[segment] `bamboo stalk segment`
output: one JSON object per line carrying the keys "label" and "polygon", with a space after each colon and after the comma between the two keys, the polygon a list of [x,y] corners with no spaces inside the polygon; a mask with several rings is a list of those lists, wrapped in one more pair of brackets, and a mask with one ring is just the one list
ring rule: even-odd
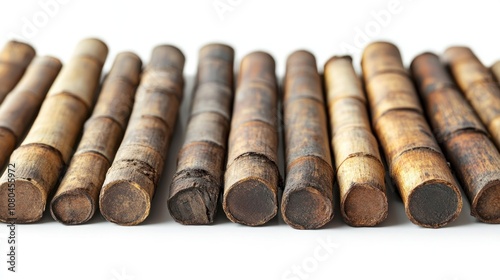
{"label": "bamboo stalk segment", "polygon": [[287,70],[284,82],[286,86],[283,100],[286,155],[286,164],[287,176],[281,204],[281,210],[284,221],[295,229],[313,229],[322,227],[333,218],[333,171],[330,152],[325,107],[320,77],[317,71],[316,61],[313,55],[306,51],[296,51],[287,58]]}
{"label": "bamboo stalk segment", "polygon": [[170,45],[161,45],[154,49],[149,63],[143,73],[138,87],[132,112],[125,134],[111,166],[107,173],[99,198],[99,202],[101,213],[107,220],[122,225],[135,225],[144,221],[149,214],[151,202],[163,170],[164,162],[182,98],[183,82],[182,73],[184,65],[184,56],[180,50]]}
{"label": "bamboo stalk segment", "polygon": [[[325,79],[332,136],[331,144],[335,157],[337,178],[340,192],[341,212],[346,223],[353,226],[374,226],[385,220],[388,212],[388,206],[384,179],[385,169],[380,157],[377,141],[372,133],[366,106],[366,100],[360,80],[356,74],[350,57],[332,57],[325,65]],[[382,85],[376,85],[372,90],[381,90],[383,94],[390,90],[394,90],[397,94],[401,91],[395,85],[407,85],[408,81],[401,81],[397,80],[390,82],[381,80]],[[398,101],[392,104],[386,99],[375,103],[380,104],[379,109],[399,105]],[[393,77],[398,74],[387,73],[386,75]],[[379,76],[373,76],[373,80],[380,80]],[[384,101],[387,106],[383,106]],[[373,112],[377,115],[382,114]]]}
{"label": "bamboo stalk segment", "polygon": [[1,104],[10,91],[13,89],[20,80],[28,66],[36,54],[34,48],[25,43],[14,41],[8,41],[0,52],[0,104]]}
{"label": "bamboo stalk segment", "polygon": [[85,129],[77,150],[61,183],[51,202],[51,214],[54,219],[65,224],[80,224],[89,220],[94,214],[97,206],[99,193],[105,179],[106,173],[110,167],[124,134],[132,108],[134,100],[135,90],[138,85],[142,62],[136,54],[126,52],[118,54],[104,83],[95,108],[91,117],[85,124]]}
{"label": "bamboo stalk segment", "polygon": [[230,46],[219,44],[210,44],[203,47],[199,52],[200,56],[198,64],[196,87],[192,104],[191,116],[189,121],[183,146],[178,155],[177,170],[171,185],[168,203],[169,210],[173,218],[181,224],[212,224],[216,213],[219,194],[222,190],[224,167],[233,96],[233,67],[234,51]]}
{"label": "bamboo stalk segment", "polygon": [[[397,47],[389,43],[383,42],[377,42],[369,45],[363,53],[362,64],[374,129],[384,151],[389,167],[391,178],[401,194],[407,216],[414,223],[421,226],[435,228],[441,227],[456,219],[462,209],[462,198],[455,181],[444,157],[422,113],[422,109],[416,96],[416,91],[404,67]],[[406,97],[399,98],[406,102],[397,104],[397,98],[392,105],[392,98],[385,98],[389,105],[380,110],[379,104],[373,101],[382,99],[390,92],[396,92]],[[407,80],[403,82],[386,81],[396,79]],[[376,85],[372,83],[381,83],[384,85]]]}
{"label": "bamboo stalk segment", "polygon": [[251,226],[263,225],[277,214],[278,200],[277,196],[280,177],[277,165],[278,140],[277,123],[277,83],[275,73],[275,62],[269,54],[262,52],[253,52],[244,57],[240,65],[240,70],[234,104],[228,147],[228,158],[224,181],[223,208],[227,216],[231,221]]}
{"label": "bamboo stalk segment", "polygon": [[[69,162],[75,145],[84,123],[90,112],[92,103],[85,100],[93,100],[98,82],[100,78],[101,69],[107,53],[107,48],[104,43],[96,39],[86,39],[78,44],[73,57],[63,68],[60,75],[56,79],[47,96],[33,125],[25,139],[19,148],[15,150],[10,161],[16,164],[16,214],[17,222],[22,223],[34,222],[41,218],[45,207],[48,196],[55,187],[64,168]],[[0,197],[7,198],[8,176],[5,172],[0,181]],[[8,218],[7,209],[3,207],[0,211],[0,220],[4,221]],[[74,69],[82,69],[82,65],[90,66],[84,71],[77,71]],[[81,81],[86,81],[96,86],[82,85]],[[54,87],[59,88],[59,92],[52,89]],[[71,75],[67,73],[78,73],[78,75]]]}
{"label": "bamboo stalk segment", "polygon": [[471,214],[483,222],[492,223],[500,223],[500,172],[498,168],[500,164],[500,154],[489,137],[486,130],[470,106],[453,84],[438,56],[430,53],[425,53],[418,56],[413,60],[411,68],[417,83],[420,88],[420,94],[425,104],[427,114],[437,139],[445,149],[446,154],[457,174],[471,204]]}
{"label": "bamboo stalk segment", "polygon": [[35,118],[46,95],[62,66],[61,62],[55,58],[46,56],[35,58],[20,81],[3,102],[0,107],[0,171],[7,162],[15,147],[20,141]]}
{"label": "bamboo stalk segment", "polygon": [[500,89],[492,74],[479,60],[469,48],[465,47],[450,47],[444,52],[443,59],[448,66],[456,82],[470,104],[486,127],[497,147],[500,148]]}

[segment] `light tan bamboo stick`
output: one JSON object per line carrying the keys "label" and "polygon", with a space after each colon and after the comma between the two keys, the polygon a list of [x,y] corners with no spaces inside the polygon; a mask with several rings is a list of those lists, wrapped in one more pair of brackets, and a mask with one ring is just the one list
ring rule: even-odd
{"label": "light tan bamboo stick", "polygon": [[25,43],[14,41],[9,41],[0,52],[0,105],[7,95],[16,85],[20,80],[28,66],[34,57],[36,53],[33,47]]}

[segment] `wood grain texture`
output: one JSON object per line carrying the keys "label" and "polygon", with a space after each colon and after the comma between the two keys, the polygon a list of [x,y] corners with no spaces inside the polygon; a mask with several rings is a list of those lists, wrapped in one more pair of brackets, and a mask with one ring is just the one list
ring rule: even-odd
{"label": "wood grain texture", "polygon": [[135,90],[139,82],[142,64],[140,58],[135,54],[126,52],[118,54],[108,75],[103,85],[95,108],[91,117],[85,124],[83,136],[58,189],[51,202],[50,208],[52,216],[55,220],[65,224],[81,224],[89,220],[95,213],[98,203],[98,197],[107,172],[113,160],[122,139],[131,113],[134,100]]}
{"label": "wood grain texture", "polygon": [[28,66],[36,54],[34,48],[28,44],[16,41],[8,41],[0,52],[0,105],[5,98],[20,80]]}
{"label": "wood grain texture", "polygon": [[181,51],[174,46],[166,45],[161,45],[154,48],[150,61],[143,72],[136,94],[133,108],[125,134],[111,166],[108,171],[99,196],[99,204],[101,213],[108,221],[123,225],[136,225],[144,221],[149,215],[151,202],[163,170],[164,162],[182,98],[184,81],[182,75],[185,58]]}
{"label": "wood grain texture", "polygon": [[490,139],[486,130],[473,110],[458,90],[437,56],[431,53],[425,53],[416,57],[412,62],[411,69],[416,82],[420,89],[420,94],[425,105],[426,112],[438,141],[444,149],[447,157],[451,163],[471,204],[471,214],[483,222],[492,223],[500,223],[500,169],[500,154]]}
{"label": "wood grain texture", "polygon": [[191,115],[187,127],[184,143],[178,155],[177,164],[177,170],[170,187],[170,193],[168,201],[168,208],[175,221],[186,225],[212,224],[216,213],[219,196],[222,190],[224,167],[226,156],[226,151],[233,97],[233,75],[234,51],[230,46],[219,44],[210,44],[203,47],[199,52],[198,68],[194,95],[191,110]]}
{"label": "wood grain texture", "polygon": [[375,42],[367,46],[362,56],[362,69],[372,115],[372,123],[377,136],[384,151],[392,180],[398,189],[403,201],[408,218],[415,224],[425,227],[437,228],[444,226],[458,217],[462,207],[462,198],[447,162],[422,113],[422,109],[418,101],[416,90],[411,82],[411,78],[403,66],[400,53],[395,45],[385,42]]}
{"label": "wood grain texture", "polygon": [[[375,226],[386,219],[388,212],[388,206],[384,179],[385,173],[385,168],[382,162],[378,148],[378,143],[372,132],[366,106],[366,98],[361,83],[352,65],[352,58],[344,57],[332,57],[325,65],[325,79],[332,136],[331,145],[335,155],[336,171],[339,188],[341,213],[345,222],[352,226]],[[390,106],[400,103],[389,104],[389,100],[383,100],[373,114],[378,116],[382,112],[381,108],[385,108],[384,103]],[[385,93],[387,89],[393,87],[389,82],[382,80],[382,85],[387,86],[376,85]],[[372,78],[377,79],[378,75]]]}
{"label": "wood grain texture", "polygon": [[241,61],[238,79],[238,85],[235,96],[228,146],[228,158],[224,181],[223,208],[226,215],[231,221],[251,226],[263,225],[277,214],[278,206],[278,188],[281,182],[277,164],[278,141],[277,122],[277,105],[278,99],[274,60],[269,54],[262,52],[254,52],[245,56]]}

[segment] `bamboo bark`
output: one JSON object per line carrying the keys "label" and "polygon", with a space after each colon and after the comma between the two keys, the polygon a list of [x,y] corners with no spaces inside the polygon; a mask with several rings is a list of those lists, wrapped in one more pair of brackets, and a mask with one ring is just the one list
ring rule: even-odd
{"label": "bamboo bark", "polygon": [[[51,87],[36,119],[28,134],[19,148],[15,150],[11,158],[11,162],[16,164],[16,183],[15,187],[16,199],[16,221],[20,223],[34,222],[41,218],[49,195],[55,187],[64,168],[70,161],[75,145],[84,123],[92,108],[92,104],[99,81],[102,67],[105,61],[108,49],[104,43],[96,39],[85,39],[78,44],[72,58],[63,68]],[[7,198],[8,176],[5,172],[0,181],[0,198]],[[0,210],[0,220],[4,221],[8,218],[6,208]]]}
{"label": "bamboo bark", "polygon": [[241,62],[237,88],[235,98],[228,145],[228,155],[224,183],[223,206],[226,216],[233,222],[251,226],[263,225],[277,214],[278,206],[277,194],[280,183],[280,177],[277,165],[278,147],[277,116],[277,83],[275,73],[275,62],[269,54],[262,52],[253,52],[244,57]]}
{"label": "bamboo bark", "polygon": [[135,90],[138,85],[142,62],[136,54],[126,52],[118,54],[103,86],[91,118],[86,122],[83,135],[77,150],[59,187],[51,202],[50,210],[53,218],[58,221],[65,224],[81,224],[89,220],[94,214],[97,206],[99,194],[107,172],[113,160],[124,134],[132,108],[134,100]]}
{"label": "bamboo bark", "polygon": [[1,104],[10,91],[15,87],[22,77],[29,64],[35,56],[36,52],[31,46],[25,43],[14,41],[9,41],[0,52],[0,104]]}
{"label": "bamboo bark", "polygon": [[425,104],[426,112],[438,141],[443,148],[455,171],[471,204],[471,214],[483,222],[490,223],[500,223],[500,172],[498,168],[500,164],[500,154],[490,139],[486,130],[470,106],[461,94],[436,55],[429,53],[425,53],[418,56],[413,60],[411,68],[417,84],[420,89],[420,95]]}
{"label": "bamboo bark", "polygon": [[334,214],[333,189],[334,178],[328,139],[327,121],[321,81],[314,56],[310,53],[305,51],[298,51],[293,53],[288,57],[284,84],[285,88],[283,101],[287,175],[281,205],[281,212],[285,222],[296,229],[314,229],[322,227],[332,219]]}
{"label": "bamboo bark", "polygon": [[154,49],[150,61],[142,75],[129,123],[124,136],[111,167],[108,171],[99,196],[99,202],[101,213],[108,221],[123,225],[135,225],[144,221],[149,214],[152,199],[162,173],[167,151],[176,120],[179,107],[183,94],[183,78],[182,73],[185,59],[181,51],[173,46],[161,45]]}
{"label": "bamboo bark", "polygon": [[218,198],[222,188],[224,168],[233,94],[233,69],[234,51],[230,46],[219,44],[210,44],[205,46],[200,50],[196,83],[190,117],[183,146],[178,154],[177,167],[170,189],[170,194],[168,202],[168,208],[174,220],[182,224],[192,225],[207,224],[212,224],[217,208]]}
{"label": "bamboo bark", "polygon": [[362,61],[363,74],[371,110],[373,127],[384,151],[389,167],[391,178],[401,194],[407,216],[414,223],[421,226],[435,228],[441,227],[456,219],[462,209],[462,198],[454,178],[425,118],[418,100],[416,91],[407,72],[403,66],[400,53],[396,46],[385,42],[377,42],[369,45],[364,51]]}
{"label": "bamboo bark", "polygon": [[[339,189],[341,211],[344,221],[352,226],[375,226],[386,219],[388,212],[388,207],[385,184],[385,168],[381,159],[378,147],[378,143],[372,132],[367,110],[366,98],[361,83],[352,65],[352,59],[348,57],[333,57],[325,65],[325,79],[332,136],[332,147],[335,155],[336,171]],[[381,110],[374,109],[375,114],[379,115]]]}

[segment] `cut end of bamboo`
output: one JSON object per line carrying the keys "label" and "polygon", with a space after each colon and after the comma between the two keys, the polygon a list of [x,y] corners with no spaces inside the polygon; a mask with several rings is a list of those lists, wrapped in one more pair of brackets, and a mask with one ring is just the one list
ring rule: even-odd
{"label": "cut end of bamboo", "polygon": [[478,218],[481,222],[490,223],[500,223],[500,181],[494,181],[484,188],[473,203],[472,208],[472,215]]}
{"label": "cut end of bamboo", "polygon": [[366,47],[363,52],[361,62],[364,76],[366,80],[367,80],[376,75],[385,72],[395,72],[407,74],[406,70],[404,69],[403,64],[399,50],[394,44],[387,42],[373,42]]}
{"label": "cut end of bamboo", "polygon": [[[16,200],[14,212],[9,211],[7,202],[0,204],[0,222],[7,222],[11,219],[15,218],[15,223],[29,223],[37,221],[41,219],[45,208],[46,198],[40,186],[30,178],[26,179],[16,178],[15,187],[15,200]],[[0,185],[0,197],[5,198],[9,197],[9,191],[8,182],[5,182]]]}
{"label": "cut end of bamboo", "polygon": [[212,224],[215,216],[220,188],[218,184],[209,178],[203,177],[183,176],[172,183],[171,189],[176,189],[180,190],[169,198],[168,203],[169,212],[174,219],[181,224],[190,225],[197,225]]}
{"label": "cut end of bamboo", "polygon": [[[315,188],[311,187],[307,187],[305,188],[300,188],[294,191],[289,192],[287,196],[283,200],[282,204],[283,218],[287,224],[297,229],[314,229],[322,227],[332,219],[334,214],[333,211],[333,203],[330,199]],[[288,205],[293,205],[293,207],[288,207]]]}
{"label": "cut end of bamboo", "polygon": [[169,45],[159,45],[154,48],[152,52],[151,58],[146,68],[148,69],[161,70],[168,70],[169,68],[182,69],[184,66],[185,61],[185,57],[181,50],[175,46]]}
{"label": "cut end of bamboo", "polygon": [[30,45],[26,43],[18,41],[10,41],[6,43],[3,49],[0,53],[0,61],[9,63],[14,64],[18,64],[27,65],[35,57],[36,53],[35,49]]}
{"label": "cut end of bamboo", "polygon": [[461,46],[451,46],[453,47],[448,47],[444,52],[442,57],[445,63],[453,63],[453,61],[458,61],[468,59],[478,59],[469,47]]}
{"label": "cut end of bamboo", "polygon": [[63,193],[57,196],[51,203],[50,209],[52,217],[56,220],[64,224],[72,225],[77,224],[85,223],[93,216],[96,207],[93,199],[88,193],[81,189],[74,189],[74,190]]}
{"label": "cut end of bamboo", "polygon": [[199,58],[200,60],[208,58],[220,59],[225,60],[231,62],[233,61],[235,52],[233,48],[225,44],[219,43],[212,43],[204,45],[200,50],[199,53]]}
{"label": "cut end of bamboo", "polygon": [[88,38],[80,41],[77,45],[73,53],[73,57],[80,57],[78,56],[88,57],[92,58],[101,64],[101,67],[105,63],[108,53],[108,48],[106,44],[102,41],[98,39],[94,38]]}
{"label": "cut end of bamboo", "polygon": [[126,226],[137,225],[146,219],[150,211],[150,201],[149,194],[141,187],[132,181],[116,181],[106,186],[101,193],[99,202],[100,206],[100,210],[105,219],[111,222]]}
{"label": "cut end of bamboo", "polygon": [[456,219],[461,211],[462,204],[460,193],[454,188],[445,183],[437,182],[426,182],[412,190],[408,198],[408,202],[406,212],[411,221],[420,226],[432,228],[438,228],[446,225]]}
{"label": "cut end of bamboo", "polygon": [[380,189],[367,184],[356,184],[350,188],[349,192],[346,195],[341,211],[345,221],[350,225],[359,227],[366,226],[373,226],[377,225],[386,219],[388,214],[388,205],[386,193]]}

